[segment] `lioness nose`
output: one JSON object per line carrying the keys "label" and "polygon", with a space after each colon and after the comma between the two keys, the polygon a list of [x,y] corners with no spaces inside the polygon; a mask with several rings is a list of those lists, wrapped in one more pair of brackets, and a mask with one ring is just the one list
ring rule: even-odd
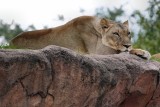
{"label": "lioness nose", "polygon": [[123,45],[124,47],[128,48],[132,45],[130,44],[127,44]]}

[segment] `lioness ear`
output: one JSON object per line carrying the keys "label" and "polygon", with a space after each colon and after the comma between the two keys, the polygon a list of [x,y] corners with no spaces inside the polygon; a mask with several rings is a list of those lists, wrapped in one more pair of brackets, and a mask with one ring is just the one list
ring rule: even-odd
{"label": "lioness ear", "polygon": [[102,18],[100,22],[100,24],[102,29],[107,29],[109,26],[109,21],[104,18]]}
{"label": "lioness ear", "polygon": [[124,22],[123,25],[127,26],[128,28],[129,24],[128,26],[128,20]]}

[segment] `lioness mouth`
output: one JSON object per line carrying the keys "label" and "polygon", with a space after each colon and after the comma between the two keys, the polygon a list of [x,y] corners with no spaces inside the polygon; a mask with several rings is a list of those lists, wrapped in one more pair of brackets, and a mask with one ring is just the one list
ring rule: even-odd
{"label": "lioness mouth", "polygon": [[127,48],[124,52],[129,52]]}

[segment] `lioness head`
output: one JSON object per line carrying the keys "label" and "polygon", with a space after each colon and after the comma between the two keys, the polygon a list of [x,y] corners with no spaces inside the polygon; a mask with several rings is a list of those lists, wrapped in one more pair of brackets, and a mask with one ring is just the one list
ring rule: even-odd
{"label": "lioness head", "polygon": [[131,46],[131,39],[130,32],[128,28],[129,28],[128,23],[128,21],[126,21],[123,23],[119,23],[111,22],[105,19],[101,19],[100,23],[101,27],[101,28],[102,44],[109,47],[121,52],[128,51],[130,51],[132,47]]}

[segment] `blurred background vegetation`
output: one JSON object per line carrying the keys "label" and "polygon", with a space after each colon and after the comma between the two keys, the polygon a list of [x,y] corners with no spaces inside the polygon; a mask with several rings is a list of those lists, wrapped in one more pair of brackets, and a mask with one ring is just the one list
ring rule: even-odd
{"label": "blurred background vegetation", "polygon": [[[160,45],[159,47],[160,41],[160,1],[158,0],[150,0],[149,3],[149,5],[145,13],[141,13],[140,11],[136,10],[128,17],[128,20],[131,21],[130,19],[135,19],[138,27],[140,27],[140,30],[135,32],[136,31],[132,31],[133,40],[133,44],[134,48],[141,48],[149,51],[151,54],[160,53]],[[21,25],[20,25],[15,22],[14,21],[10,24],[3,22],[3,20],[0,20],[0,36],[3,37],[5,42],[9,43],[9,41],[20,33],[26,31],[31,30],[35,30],[37,29],[33,26],[35,25],[29,25],[26,29],[22,29]],[[121,21],[120,18],[122,16],[125,14],[125,9],[124,11],[123,6],[120,6],[122,7],[111,9],[103,7],[95,9],[95,16],[105,17],[106,18],[116,21]],[[62,15],[59,16],[59,20],[64,20],[64,16]],[[80,12],[82,13],[86,10],[80,9]],[[47,26],[44,26],[44,28],[47,28]]]}

